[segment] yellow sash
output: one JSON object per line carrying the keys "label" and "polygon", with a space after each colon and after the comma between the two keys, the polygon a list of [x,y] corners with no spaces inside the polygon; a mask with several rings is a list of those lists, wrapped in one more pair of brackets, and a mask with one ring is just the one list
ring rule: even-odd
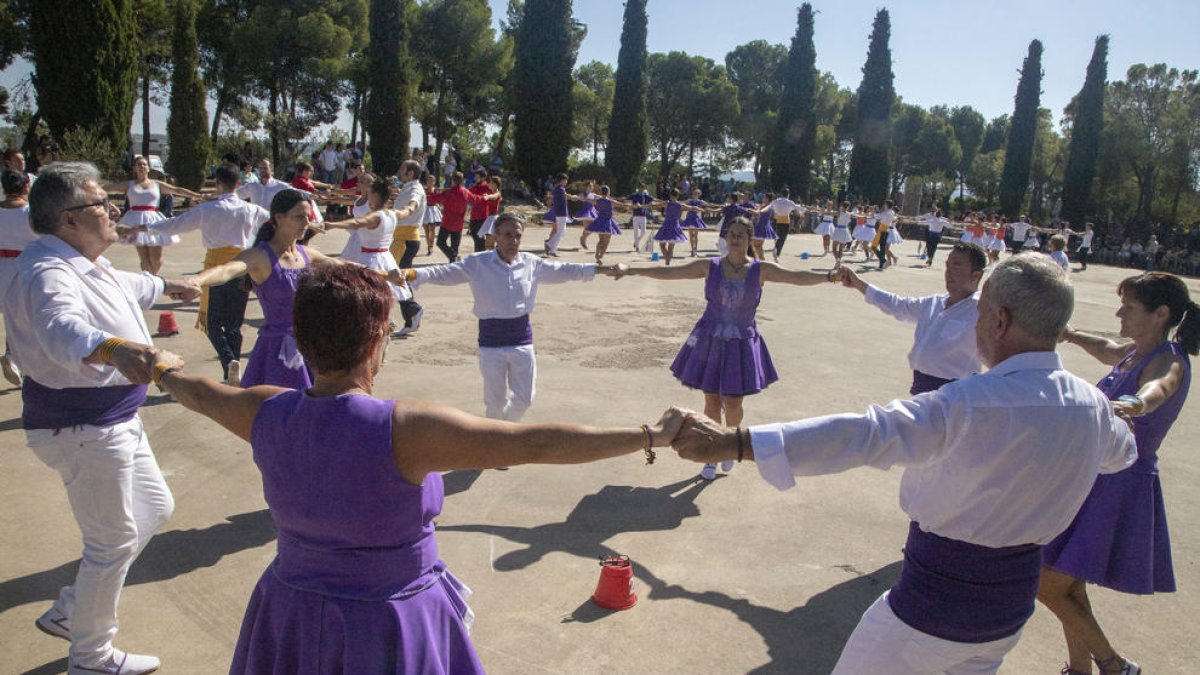
{"label": "yellow sash", "polygon": [[[228,246],[217,248],[207,249],[202,269],[207,270],[224,264],[233,260],[243,249],[233,246]],[[207,312],[209,300],[209,289],[206,285],[202,290],[196,324],[196,328],[207,334]]]}

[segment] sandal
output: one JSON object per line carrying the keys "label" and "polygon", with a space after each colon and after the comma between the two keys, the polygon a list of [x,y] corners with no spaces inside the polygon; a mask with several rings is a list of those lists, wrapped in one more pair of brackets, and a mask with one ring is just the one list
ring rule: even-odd
{"label": "sandal", "polygon": [[1123,658],[1118,655],[1116,655],[1102,661],[1097,659],[1094,660],[1097,666],[1102,674],[1121,675],[1139,675],[1142,671],[1141,667],[1136,663]]}

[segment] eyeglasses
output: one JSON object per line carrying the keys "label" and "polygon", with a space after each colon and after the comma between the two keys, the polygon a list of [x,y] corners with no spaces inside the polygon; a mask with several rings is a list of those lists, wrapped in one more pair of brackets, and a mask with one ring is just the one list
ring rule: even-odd
{"label": "eyeglasses", "polygon": [[63,212],[73,211],[98,206],[102,206],[107,211],[112,208],[112,203],[110,199],[106,198],[101,201],[78,205],[62,209]]}

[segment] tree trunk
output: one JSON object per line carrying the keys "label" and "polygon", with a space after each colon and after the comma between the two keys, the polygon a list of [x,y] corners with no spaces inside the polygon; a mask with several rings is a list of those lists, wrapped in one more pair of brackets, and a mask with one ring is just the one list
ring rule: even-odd
{"label": "tree trunk", "polygon": [[150,80],[148,74],[143,78],[142,99],[142,149],[141,153],[144,157],[148,157],[150,153]]}
{"label": "tree trunk", "polygon": [[22,152],[25,156],[32,167],[28,171],[35,172],[40,167],[37,158],[37,152],[39,145],[36,131],[41,120],[40,110],[35,110],[31,118],[30,123],[25,133],[22,145]]}
{"label": "tree trunk", "polygon": [[1155,188],[1155,166],[1146,166],[1140,170],[1134,166],[1134,172],[1138,185],[1138,201],[1134,219],[1136,224],[1148,224],[1151,219],[1151,209]]}
{"label": "tree trunk", "polygon": [[226,87],[220,87],[217,92],[214,111],[211,128],[211,142],[215,149],[219,134],[221,121],[224,111],[228,104],[228,93]]}
{"label": "tree trunk", "polygon": [[278,126],[278,94],[274,88],[269,91],[268,113],[270,120],[268,124],[268,128],[271,147],[272,161],[275,166],[279,167],[281,156],[281,150],[279,141]]}
{"label": "tree trunk", "polygon": [[503,152],[505,145],[508,131],[510,126],[511,116],[510,112],[505,112],[502,117],[499,131],[497,137],[497,142],[494,154],[503,158]]}
{"label": "tree trunk", "polygon": [[357,139],[359,120],[360,108],[362,97],[361,91],[356,90],[354,98],[354,102],[352,108],[352,123],[349,142],[350,146],[353,147]]}

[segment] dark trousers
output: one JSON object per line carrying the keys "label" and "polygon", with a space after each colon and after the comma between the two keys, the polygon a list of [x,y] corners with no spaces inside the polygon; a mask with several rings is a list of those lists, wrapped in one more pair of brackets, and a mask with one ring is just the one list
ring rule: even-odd
{"label": "dark trousers", "polygon": [[777,239],[775,240],[774,251],[776,257],[780,256],[788,236],[790,228],[790,223],[785,226],[781,226],[781,229],[777,229]]}
{"label": "dark trousers", "polygon": [[218,357],[224,372],[224,377],[228,377],[228,367],[231,362],[241,358],[242,336],[241,330],[249,293],[243,285],[243,279],[238,278],[221,285],[209,287],[209,300],[206,324],[207,336]]}
{"label": "dark trousers", "polygon": [[879,270],[884,268],[889,245],[887,241],[887,233],[880,236],[880,242],[877,251],[877,256],[879,260]]}
{"label": "dark trousers", "polygon": [[1080,247],[1077,252],[1077,259],[1081,264],[1081,269],[1087,269],[1087,265],[1088,259],[1090,252],[1090,248],[1084,248]]}
{"label": "dark trousers", "polygon": [[940,232],[927,231],[926,238],[926,249],[927,265],[932,265],[933,259],[942,236]]}
{"label": "dark trousers", "polygon": [[485,246],[485,237],[478,235],[482,227],[484,220],[471,220],[469,223],[469,233],[473,241],[474,247],[474,252],[480,252],[484,250]]}
{"label": "dark trousers", "polygon": [[1024,240],[1019,241],[1015,240],[1012,243],[1011,250],[1013,254],[1017,254],[1021,252],[1025,244]]}
{"label": "dark trousers", "polygon": [[447,257],[450,262],[454,262],[458,258],[462,235],[462,231],[450,231],[443,227],[439,229],[436,244],[440,251]]}
{"label": "dark trousers", "polygon": [[408,269],[412,267],[412,263],[419,251],[421,242],[410,240],[405,242],[405,250],[401,258],[398,262],[398,266],[402,269]]}

